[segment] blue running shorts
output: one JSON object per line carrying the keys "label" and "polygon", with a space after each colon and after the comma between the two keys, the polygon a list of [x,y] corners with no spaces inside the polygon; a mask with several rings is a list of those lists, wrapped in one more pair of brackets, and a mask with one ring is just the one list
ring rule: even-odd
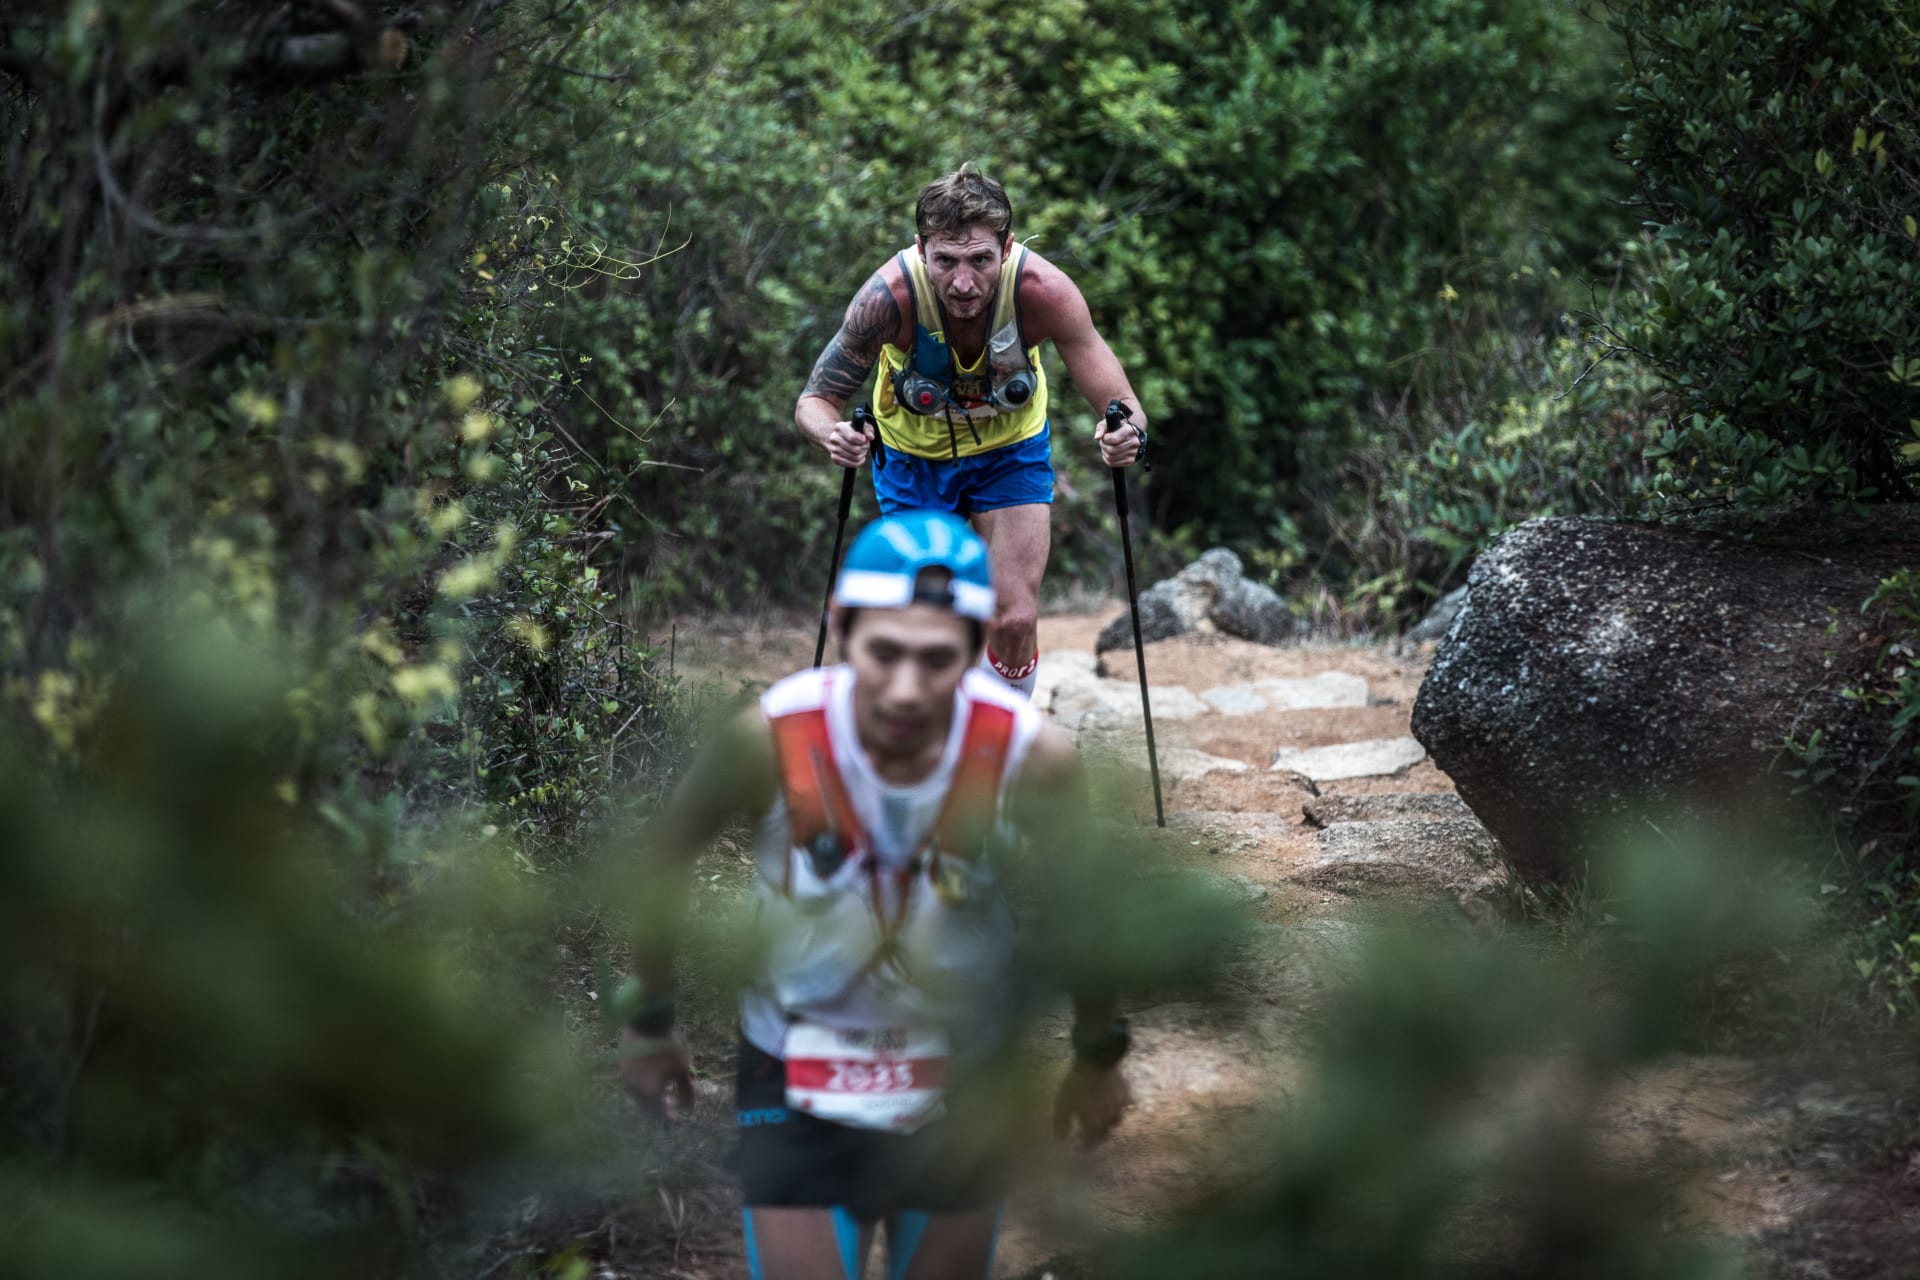
{"label": "blue running shorts", "polygon": [[873,468],[873,481],[882,514],[919,510],[945,511],[962,516],[1019,505],[1052,503],[1054,496],[1054,472],[1050,462],[1050,423],[1037,435],[1016,443],[958,459],[927,459],[888,448]]}

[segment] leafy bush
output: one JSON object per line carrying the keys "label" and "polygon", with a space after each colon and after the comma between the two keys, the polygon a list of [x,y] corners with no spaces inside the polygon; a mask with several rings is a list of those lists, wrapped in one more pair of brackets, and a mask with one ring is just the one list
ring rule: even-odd
{"label": "leafy bush", "polygon": [[1264,1127],[1253,1129],[1265,1157],[1241,1184],[1200,1201],[1180,1222],[1125,1238],[1103,1260],[1101,1275],[1141,1277],[1181,1273],[1226,1277],[1452,1276],[1728,1278],[1746,1273],[1735,1256],[1677,1226],[1672,1196],[1684,1180],[1652,1160],[1622,1160],[1619,1083],[1691,1046],[1690,993],[1731,962],[1789,944],[1805,927],[1784,884],[1743,879],[1704,846],[1628,850],[1608,874],[1621,887],[1620,924],[1581,965],[1518,938],[1410,927],[1378,928],[1351,952],[1352,970],[1328,997],[1304,1041],[1304,1068]]}
{"label": "leafy bush", "polygon": [[[1530,131],[1534,112],[1573,112],[1599,85],[1581,73],[1593,48],[1578,16],[1561,5],[1417,3],[1380,22],[1372,5],[1331,0],[1274,14],[1258,5],[1231,5],[1225,15],[1162,11],[1103,23],[1074,79],[1091,90],[1076,111],[1099,122],[1076,153],[1083,171],[1117,175],[1096,209],[1118,224],[1082,249],[1097,298],[1118,311],[1113,328],[1160,412],[1172,453],[1157,508],[1175,524],[1191,521],[1208,537],[1257,538],[1281,512],[1301,513],[1308,495],[1334,486],[1347,450],[1363,441],[1370,404],[1444,397],[1452,370],[1429,382],[1420,355],[1441,346],[1462,314],[1449,306],[1456,292],[1483,296],[1503,329],[1539,295],[1534,283],[1511,278],[1557,218],[1538,181],[1558,165],[1588,179],[1564,208],[1563,229],[1617,190],[1598,132]],[[1577,267],[1604,244],[1571,249]]]}
{"label": "leafy bush", "polygon": [[[1444,407],[1378,406],[1366,436],[1346,457],[1336,483],[1310,507],[1327,534],[1316,558],[1299,530],[1266,555],[1272,573],[1323,584],[1343,627],[1394,627],[1415,620],[1433,598],[1462,583],[1472,562],[1494,539],[1514,525],[1535,516],[1628,512],[1638,508],[1649,469],[1641,454],[1650,439],[1651,378],[1639,364],[1612,354],[1565,319],[1530,336],[1469,327],[1451,342],[1483,350],[1465,354],[1479,369],[1475,382],[1459,386]],[[1484,349],[1496,343],[1503,349],[1490,359]]]}
{"label": "leafy bush", "polygon": [[1910,69],[1920,7],[1906,0],[1860,4],[1834,0],[1758,8],[1725,0],[1616,0],[1612,7],[1631,59],[1621,101],[1630,121],[1620,149],[1635,171],[1642,207],[1665,251],[1645,311],[1623,322],[1624,338],[1660,371],[1672,401],[1672,424],[1653,453],[1664,464],[1659,492],[1670,500],[1774,504],[1806,498],[1887,499],[1908,496],[1912,434],[1920,430],[1920,336],[1908,300],[1920,284],[1920,177],[1907,160],[1920,146],[1920,109]]}
{"label": "leafy bush", "polygon": [[485,1194],[484,1180],[553,1140],[567,1107],[556,1029],[537,1025],[551,908],[513,870],[509,847],[417,831],[426,886],[399,899],[368,868],[355,836],[287,799],[284,781],[303,748],[283,727],[287,705],[302,694],[289,663],[212,625],[147,613],[149,642],[124,665],[75,759],[55,765],[0,723],[0,967],[0,1183],[10,1208],[0,1267],[11,1276],[332,1276],[351,1270],[393,1275],[413,1272],[445,1208]]}
{"label": "leafy bush", "polygon": [[[154,2],[67,23],[57,5],[15,27],[5,83],[9,171],[23,178],[5,189],[0,349],[13,373],[0,396],[0,638],[6,697],[60,749],[74,750],[113,685],[130,612],[188,592],[259,644],[292,644],[301,674],[289,721],[300,742],[286,788],[386,848],[405,808],[479,802],[538,812],[541,827],[560,834],[588,807],[583,772],[604,779],[619,724],[652,731],[658,693],[587,560],[605,557],[606,507],[574,461],[554,388],[561,356],[541,343],[548,285],[570,259],[564,231],[514,201],[515,173],[534,170],[591,91],[526,61],[577,36],[565,21],[496,8],[480,27],[384,26],[363,17],[277,14],[250,37],[200,46],[205,6]],[[347,61],[274,70],[332,47]],[[517,109],[545,94],[547,115]]]}
{"label": "leafy bush", "polygon": [[672,747],[668,692],[613,604],[609,478],[569,440],[575,393],[550,318],[619,304],[584,275],[564,205],[528,206],[531,192],[601,185],[605,148],[571,145],[604,83],[560,69],[593,14],[514,4],[390,13],[349,4],[263,7],[243,31],[223,4],[154,0],[112,6],[40,0],[0,18],[0,357],[0,820],[8,853],[0,895],[0,1193],[20,1208],[0,1249],[7,1274],[198,1275],[408,1271],[468,1177],[532,1150],[555,1116],[529,1012],[547,997],[555,906],[540,877],[572,835]]}

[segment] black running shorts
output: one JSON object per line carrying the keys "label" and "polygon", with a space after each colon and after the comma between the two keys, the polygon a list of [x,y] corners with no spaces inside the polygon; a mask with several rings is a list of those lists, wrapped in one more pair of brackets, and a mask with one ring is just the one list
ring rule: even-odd
{"label": "black running shorts", "polygon": [[741,1180],[745,1207],[843,1207],[864,1222],[903,1212],[951,1213],[989,1208],[1002,1200],[1009,1182],[1016,1106],[1009,1091],[996,1090],[979,1081],[949,1091],[946,1114],[908,1135],[861,1129],[826,1121],[786,1106],[785,1063],[741,1040],[736,1094],[738,1143],[731,1164]]}

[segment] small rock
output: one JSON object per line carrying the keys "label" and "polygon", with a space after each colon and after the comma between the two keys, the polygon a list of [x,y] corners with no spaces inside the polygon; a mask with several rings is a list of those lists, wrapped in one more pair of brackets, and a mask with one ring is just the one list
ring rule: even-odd
{"label": "small rock", "polygon": [[[1048,708],[1064,728],[1092,727],[1093,720],[1116,728],[1143,722],[1138,682],[1101,679],[1082,669],[1059,671],[1055,676]],[[1184,686],[1149,686],[1151,711],[1155,721],[1191,719],[1207,713],[1207,706]]]}
{"label": "small rock", "polygon": [[1330,670],[1305,679],[1271,679],[1254,682],[1250,687],[1261,694],[1272,707],[1279,710],[1297,710],[1368,706],[1371,702],[1371,690],[1363,677]]}
{"label": "small rock", "polygon": [[[1173,577],[1154,584],[1138,596],[1141,641],[1151,642],[1197,631],[1215,631],[1265,644],[1280,644],[1295,634],[1298,624],[1282,599],[1269,588],[1245,580],[1239,557],[1226,548],[1213,548]],[[1131,616],[1122,613],[1103,629],[1094,645],[1098,652],[1129,647],[1134,643]]]}
{"label": "small rock", "polygon": [[1423,760],[1427,752],[1415,738],[1401,737],[1330,745],[1305,749],[1282,748],[1275,752],[1271,769],[1295,771],[1317,782],[1396,774]]}
{"label": "small rock", "polygon": [[1462,585],[1443,596],[1434,604],[1426,616],[1406,632],[1404,638],[1411,643],[1436,642],[1443,638],[1467,600],[1468,586]]}

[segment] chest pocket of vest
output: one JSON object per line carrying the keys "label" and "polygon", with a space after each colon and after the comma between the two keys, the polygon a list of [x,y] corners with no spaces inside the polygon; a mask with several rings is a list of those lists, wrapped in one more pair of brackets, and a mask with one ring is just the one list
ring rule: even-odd
{"label": "chest pocket of vest", "polygon": [[938,817],[903,872],[877,868],[832,754],[824,711],[787,714],[772,721],[789,824],[786,853],[777,884],[763,876],[760,915],[769,942],[768,975],[781,1003],[790,1010],[833,1000],[860,978],[869,976],[904,1008],[917,1008],[936,1021],[949,1001],[992,982],[1011,954],[1013,927],[990,848],[1013,726],[1013,712],[990,703],[973,703],[963,733],[961,753]]}

